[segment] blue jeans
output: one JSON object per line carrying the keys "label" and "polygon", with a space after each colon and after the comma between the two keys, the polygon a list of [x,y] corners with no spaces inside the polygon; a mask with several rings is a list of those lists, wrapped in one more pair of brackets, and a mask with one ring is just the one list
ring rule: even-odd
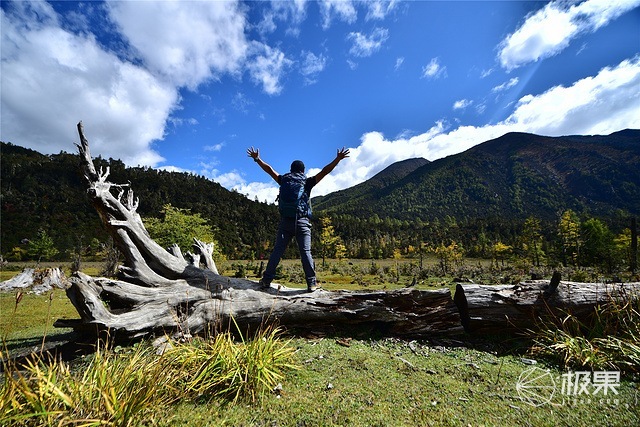
{"label": "blue jeans", "polygon": [[309,218],[301,218],[297,219],[291,218],[281,218],[279,225],[274,249],[271,254],[263,276],[263,282],[267,283],[271,283],[275,276],[276,269],[290,241],[295,237],[297,242],[306,279],[307,286],[315,286],[316,280],[315,266],[311,253],[311,224]]}

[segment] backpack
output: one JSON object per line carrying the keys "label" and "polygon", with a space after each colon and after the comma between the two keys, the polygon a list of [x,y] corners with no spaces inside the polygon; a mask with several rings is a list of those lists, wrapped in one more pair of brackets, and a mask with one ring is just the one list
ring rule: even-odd
{"label": "backpack", "polygon": [[280,189],[278,197],[280,216],[287,218],[296,218],[311,217],[311,206],[308,196],[305,191],[305,186],[307,179],[303,173],[287,173],[281,177]]}

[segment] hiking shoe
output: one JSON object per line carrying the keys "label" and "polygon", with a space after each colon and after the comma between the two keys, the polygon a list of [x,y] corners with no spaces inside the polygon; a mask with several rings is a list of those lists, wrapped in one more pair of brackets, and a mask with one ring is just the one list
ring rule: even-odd
{"label": "hiking shoe", "polygon": [[307,291],[311,293],[312,292],[314,292],[318,290],[322,290],[322,287],[319,285],[312,285],[307,287]]}
{"label": "hiking shoe", "polygon": [[260,279],[259,284],[260,288],[265,289],[269,289],[271,287],[270,284],[262,279]]}

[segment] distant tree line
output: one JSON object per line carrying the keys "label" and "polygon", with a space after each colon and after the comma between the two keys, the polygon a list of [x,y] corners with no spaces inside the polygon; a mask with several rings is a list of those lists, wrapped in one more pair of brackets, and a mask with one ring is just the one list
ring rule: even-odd
{"label": "distant tree line", "polygon": [[331,227],[331,232],[340,239],[340,252],[327,252],[326,246],[319,242],[318,249],[325,256],[332,258],[392,258],[400,256],[414,258],[430,255],[455,259],[461,254],[468,257],[490,259],[497,263],[508,261],[531,266],[556,266],[595,267],[607,273],[637,268],[637,226],[635,218],[621,212],[607,219],[579,215],[571,209],[559,213],[556,221],[539,219],[532,216],[523,220],[500,218],[459,222],[454,217],[445,217],[444,221],[436,219],[430,222],[419,220],[411,221],[386,218],[382,219],[375,215],[365,218],[355,216],[334,214],[321,220],[322,225]]}

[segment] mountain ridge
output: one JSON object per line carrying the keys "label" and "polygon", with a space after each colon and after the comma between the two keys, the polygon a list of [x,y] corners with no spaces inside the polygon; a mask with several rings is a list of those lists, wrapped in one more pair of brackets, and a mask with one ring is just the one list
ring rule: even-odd
{"label": "mountain ridge", "polygon": [[404,160],[395,162],[376,174],[371,178],[365,181],[347,189],[334,192],[324,196],[313,197],[311,201],[314,208],[322,210],[338,204],[344,201],[345,194],[351,200],[356,200],[366,195],[373,190],[379,190],[394,184],[394,183],[403,178],[417,169],[429,163],[429,160],[422,158],[411,158]]}
{"label": "mountain ridge", "polygon": [[353,187],[342,191],[338,200],[334,192],[319,199],[315,212],[378,216],[405,220],[416,219],[427,220],[449,216],[460,218],[485,218],[504,216],[519,218],[531,215],[549,219],[556,216],[558,210],[570,209],[595,215],[610,215],[613,210],[620,209],[635,214],[640,214],[640,130],[627,129],[607,135],[549,137],[526,133],[513,132],[479,144],[461,153],[445,157],[420,166],[392,184],[357,193],[357,203],[353,203]]}

